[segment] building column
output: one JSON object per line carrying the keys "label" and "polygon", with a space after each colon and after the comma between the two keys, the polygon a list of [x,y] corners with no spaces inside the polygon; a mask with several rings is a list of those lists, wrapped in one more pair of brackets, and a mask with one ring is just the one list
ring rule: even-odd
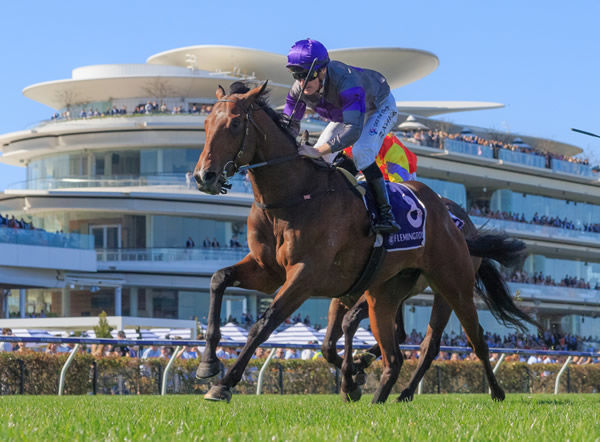
{"label": "building column", "polygon": [[153,293],[151,289],[146,289],[145,294],[146,292],[146,316],[149,317],[153,317]]}
{"label": "building column", "polygon": [[122,316],[122,289],[119,285],[119,287],[115,287],[114,292],[115,312],[115,316]]}
{"label": "building column", "polygon": [[19,289],[19,306],[20,318],[26,318],[26,290],[24,289]]}
{"label": "building column", "polygon": [[247,296],[247,313],[249,313],[255,321],[257,318],[257,295],[253,294]]}
{"label": "building column", "polygon": [[8,290],[2,290],[2,306],[3,316],[6,320],[10,318],[9,305],[9,296],[11,295],[11,291],[7,289]]}
{"label": "building column", "polygon": [[132,317],[137,317],[138,315],[138,288],[136,287],[130,287],[129,291],[130,295],[129,297],[130,301],[130,309],[129,309],[131,318]]}
{"label": "building column", "polygon": [[65,286],[62,290],[62,294],[61,303],[62,311],[61,316],[64,317],[69,317],[70,315],[70,295],[69,288]]}

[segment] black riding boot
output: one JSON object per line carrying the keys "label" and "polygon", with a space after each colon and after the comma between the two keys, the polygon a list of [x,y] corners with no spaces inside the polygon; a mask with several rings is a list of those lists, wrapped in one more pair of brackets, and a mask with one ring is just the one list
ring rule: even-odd
{"label": "black riding boot", "polygon": [[401,230],[401,227],[397,224],[393,215],[384,179],[382,178],[378,178],[367,181],[374,195],[379,214],[379,218],[373,227],[377,233],[388,234],[397,232]]}

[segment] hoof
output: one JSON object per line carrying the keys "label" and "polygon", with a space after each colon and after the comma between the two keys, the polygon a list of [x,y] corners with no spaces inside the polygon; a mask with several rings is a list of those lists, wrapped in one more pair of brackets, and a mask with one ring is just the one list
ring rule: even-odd
{"label": "hoof", "polygon": [[356,373],[353,377],[353,380],[359,387],[365,384],[367,379],[367,375],[366,374],[364,371],[360,370],[360,371]]}
{"label": "hoof", "polygon": [[397,402],[411,402],[413,399],[413,394],[410,390],[406,389],[402,391],[400,395],[397,399]]}
{"label": "hoof", "polygon": [[217,359],[217,361],[208,363],[206,362],[201,362],[196,372],[196,379],[207,379],[216,376],[220,373],[220,363]]}
{"label": "hoof", "polygon": [[344,402],[357,402],[361,399],[362,393],[361,389],[358,385],[353,391],[347,393],[341,392],[342,398]]}
{"label": "hoof", "polygon": [[491,396],[493,401],[497,402],[501,402],[504,401],[505,397],[505,395],[504,391],[500,388],[498,388],[497,391],[492,391],[492,392]]}
{"label": "hoof", "polygon": [[232,394],[229,388],[222,385],[214,385],[204,396],[204,400],[215,401],[225,401],[228,403],[231,401]]}

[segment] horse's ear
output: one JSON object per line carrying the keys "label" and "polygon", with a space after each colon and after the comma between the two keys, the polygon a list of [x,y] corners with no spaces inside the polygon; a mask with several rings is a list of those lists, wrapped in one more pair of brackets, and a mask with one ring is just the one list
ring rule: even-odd
{"label": "horse's ear", "polygon": [[216,91],[216,96],[218,100],[221,100],[226,94],[226,93],[224,89],[221,85],[219,85]]}
{"label": "horse's ear", "polygon": [[260,97],[261,95],[265,90],[268,83],[268,80],[264,82],[262,86],[259,86],[253,89],[252,89],[245,94],[243,95],[244,99],[253,101]]}

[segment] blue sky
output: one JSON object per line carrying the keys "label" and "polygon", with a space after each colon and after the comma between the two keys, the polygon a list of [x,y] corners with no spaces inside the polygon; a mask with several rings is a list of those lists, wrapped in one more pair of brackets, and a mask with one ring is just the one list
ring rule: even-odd
{"label": "blue sky", "polygon": [[[600,162],[600,140],[571,132],[571,126],[600,134],[600,89],[598,85],[600,70],[600,2],[591,0],[572,2],[507,0],[500,2],[463,1],[401,1],[357,2],[295,2],[269,1],[260,2],[158,1],[76,1],[1,2],[0,10],[3,22],[0,32],[1,81],[0,134],[17,131],[49,117],[52,109],[23,97],[22,88],[36,83],[71,78],[71,69],[85,65],[117,63],[143,63],[151,54],[188,45],[217,44],[241,46],[285,54],[294,41],[310,36],[333,48],[385,46],[421,49],[435,53],[440,59],[440,67],[426,78],[393,92],[398,100],[464,100],[501,102],[507,105],[504,109],[452,114],[441,118],[457,123],[475,125],[553,139],[577,145],[596,163]],[[0,189],[25,178],[24,169],[0,164]]]}

